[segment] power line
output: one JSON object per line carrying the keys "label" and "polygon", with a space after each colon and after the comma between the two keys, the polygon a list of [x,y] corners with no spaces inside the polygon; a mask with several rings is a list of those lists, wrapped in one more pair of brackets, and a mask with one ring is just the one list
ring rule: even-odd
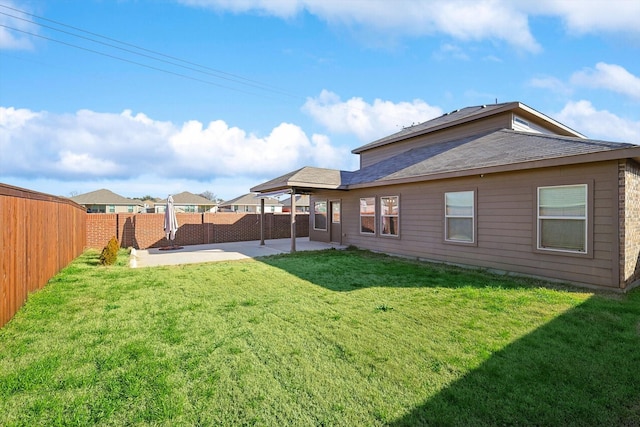
{"label": "power line", "polygon": [[255,93],[219,84],[206,80],[201,79],[184,74],[171,71],[138,62],[103,52],[98,51],[59,40],[12,27],[0,23],[0,26],[11,30],[19,32],[67,46],[104,56],[124,62],[129,63],[180,77],[199,82],[236,91],[254,95],[261,95]]}
{"label": "power line", "polygon": [[[147,53],[143,53],[77,34],[7,13],[1,11],[0,14],[19,20],[46,28],[95,43],[110,47],[129,53],[207,75],[254,88],[294,98],[304,98],[300,96],[292,94],[282,89],[240,76],[159,52],[102,35],[60,22],[43,17],[15,8],[0,3],[1,7],[68,28],[142,51]],[[169,71],[112,55],[79,46],[23,30],[0,24],[2,27],[65,45],[127,62],[155,70],[165,72],[193,80],[211,84],[221,87],[236,90],[247,93],[251,93],[220,84],[216,84],[208,81]],[[190,66],[180,64],[161,58],[167,58]]]}

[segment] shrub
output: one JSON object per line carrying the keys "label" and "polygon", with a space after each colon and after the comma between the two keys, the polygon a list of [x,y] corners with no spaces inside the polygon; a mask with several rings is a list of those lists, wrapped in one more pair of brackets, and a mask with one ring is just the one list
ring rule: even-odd
{"label": "shrub", "polygon": [[120,247],[118,241],[115,236],[110,239],[106,247],[104,247],[100,256],[100,263],[103,265],[112,265],[116,262],[118,254]]}

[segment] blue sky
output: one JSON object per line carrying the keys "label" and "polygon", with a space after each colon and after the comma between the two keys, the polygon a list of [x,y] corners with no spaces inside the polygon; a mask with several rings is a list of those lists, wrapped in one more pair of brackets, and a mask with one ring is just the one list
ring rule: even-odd
{"label": "blue sky", "polygon": [[594,139],[640,143],[640,2],[633,0],[582,1],[520,0],[450,0],[441,2],[413,0],[210,0],[114,1],[0,0],[0,182],[65,197],[105,188],[127,197],[210,191],[225,200],[244,194],[253,186],[306,165],[347,170],[357,169],[358,159],[350,150],[411,125],[466,106],[518,100]]}

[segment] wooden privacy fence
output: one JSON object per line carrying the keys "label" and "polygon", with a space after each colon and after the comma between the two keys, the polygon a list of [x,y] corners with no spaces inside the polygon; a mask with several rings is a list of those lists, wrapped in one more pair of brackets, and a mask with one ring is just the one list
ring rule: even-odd
{"label": "wooden privacy fence", "polygon": [[[170,244],[166,239],[164,229],[164,214],[148,214],[120,213],[108,214],[96,213],[87,215],[87,238],[86,245],[91,248],[102,249],[111,237],[116,237],[122,247],[130,247],[141,249],[166,246]],[[178,213],[177,218],[179,227],[173,243],[180,245],[193,245],[242,241],[261,240],[260,222],[260,215],[253,213]],[[266,213],[265,218],[265,239],[289,238],[291,234],[291,214]],[[299,212],[296,216],[296,237],[309,237],[309,214]]]}
{"label": "wooden privacy fence", "polygon": [[7,185],[0,183],[0,222],[2,229],[0,233],[0,246],[2,250],[0,257],[0,327],[7,323],[24,303],[30,293],[42,288],[48,280],[84,251],[86,239],[86,210],[70,200]]}

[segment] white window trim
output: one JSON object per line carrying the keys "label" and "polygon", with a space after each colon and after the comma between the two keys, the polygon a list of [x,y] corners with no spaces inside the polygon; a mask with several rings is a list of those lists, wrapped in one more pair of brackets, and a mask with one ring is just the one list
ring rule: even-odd
{"label": "white window trim", "polygon": [[[444,193],[444,214],[445,220],[444,229],[444,239],[446,242],[466,244],[475,244],[476,238],[476,199],[475,201],[476,194],[476,190],[462,190],[460,191],[449,191]],[[447,214],[447,194],[454,194],[457,193],[471,193],[472,195],[471,216],[465,215],[451,215]],[[471,219],[472,229],[472,239],[470,240],[452,239],[448,238],[448,218],[467,218]]]}
{"label": "white window trim", "polygon": [[[589,189],[588,184],[571,184],[567,185],[543,186],[537,187],[536,214],[536,225],[537,241],[536,246],[537,250],[544,251],[565,253],[572,254],[588,254],[589,250],[589,236],[588,232],[589,228]],[[541,220],[545,219],[576,220],[584,220],[584,238],[585,246],[584,251],[580,251],[567,249],[551,248],[541,246]],[[585,212],[584,216],[540,216],[540,190],[550,188],[562,188],[564,187],[583,187],[585,190],[584,194],[585,198]]]}
{"label": "white window trim", "polygon": [[[377,209],[377,201],[375,196],[368,197],[363,197],[359,198],[360,204],[358,208],[359,210],[359,226],[360,234],[370,236],[376,234],[376,223],[375,218]],[[361,204],[363,199],[371,199],[371,197],[374,201],[373,205],[374,207],[374,212],[371,214],[362,214],[361,208]],[[374,230],[371,232],[366,232],[362,231],[362,217],[370,218],[368,217],[373,217]]]}
{"label": "white window trim", "polygon": [[[380,236],[389,237],[399,237],[400,223],[400,198],[397,194],[396,196],[383,196],[379,197],[380,205]],[[388,215],[383,214],[382,203],[383,199],[388,199],[393,198],[397,199],[398,213],[396,214],[386,214]],[[388,233],[384,233],[384,229],[383,225],[384,221],[384,218],[397,218],[397,229],[395,234]]]}

